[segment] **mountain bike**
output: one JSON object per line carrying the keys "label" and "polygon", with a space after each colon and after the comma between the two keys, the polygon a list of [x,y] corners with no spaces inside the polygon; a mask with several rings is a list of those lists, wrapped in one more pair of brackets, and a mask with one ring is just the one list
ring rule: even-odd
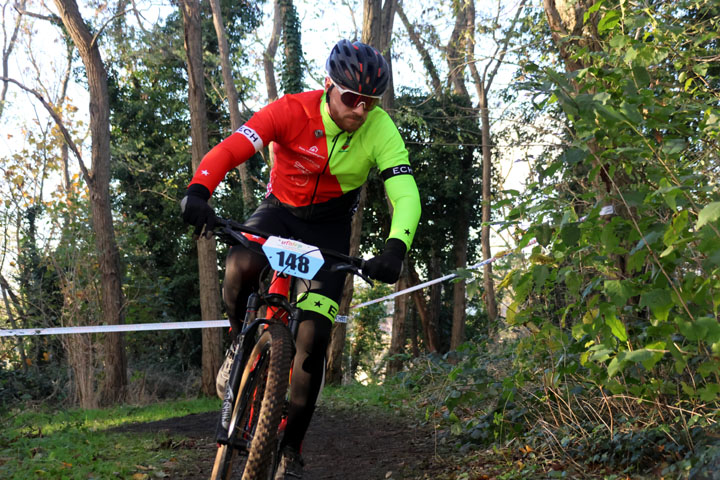
{"label": "mountain bike", "polygon": [[[321,249],[295,240],[269,235],[231,220],[220,219],[213,233],[220,240],[231,246],[241,244],[250,249],[262,253],[268,258],[271,274],[261,275],[260,289],[249,296],[242,328],[235,341],[237,345],[223,401],[216,434],[218,448],[211,480],[230,480],[235,461],[244,456],[243,480],[273,479],[280,460],[279,447],[287,416],[289,387],[297,333],[301,311],[296,305],[303,299],[290,300],[298,282],[312,279],[322,267],[334,271],[342,271],[359,276],[372,285],[372,281],[362,271],[364,263],[362,259],[349,256],[327,249]],[[263,279],[271,277],[267,289]]]}

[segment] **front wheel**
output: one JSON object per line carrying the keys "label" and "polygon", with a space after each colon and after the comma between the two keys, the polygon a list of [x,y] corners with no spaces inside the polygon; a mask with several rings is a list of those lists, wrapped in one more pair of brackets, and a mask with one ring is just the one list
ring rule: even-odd
{"label": "front wheel", "polygon": [[272,323],[262,335],[247,358],[230,422],[228,444],[219,446],[211,479],[216,480],[226,480],[231,478],[232,465],[237,453],[236,448],[243,448],[248,452],[242,479],[247,480],[268,479],[272,473],[272,466],[277,447],[277,434],[289,381],[290,366],[293,354],[292,338],[288,329],[282,325]]}

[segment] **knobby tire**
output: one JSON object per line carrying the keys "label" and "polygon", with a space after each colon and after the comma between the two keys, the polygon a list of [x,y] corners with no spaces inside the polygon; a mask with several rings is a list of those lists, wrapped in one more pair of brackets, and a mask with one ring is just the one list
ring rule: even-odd
{"label": "knobby tire", "polygon": [[[242,480],[265,480],[273,473],[272,469],[277,451],[277,434],[285,401],[293,352],[292,338],[288,329],[281,325],[275,324],[269,326],[260,338],[249,355],[242,376],[237,398],[231,418],[230,426],[231,438],[237,435],[249,439],[248,455]],[[228,445],[220,445],[216,457],[212,479],[227,480],[231,478],[233,460],[237,455],[237,451]]]}

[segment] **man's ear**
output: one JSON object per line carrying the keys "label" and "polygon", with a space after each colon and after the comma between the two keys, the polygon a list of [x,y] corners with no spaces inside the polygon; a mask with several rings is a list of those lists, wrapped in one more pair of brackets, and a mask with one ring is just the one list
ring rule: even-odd
{"label": "man's ear", "polygon": [[324,88],[326,92],[327,92],[332,85],[331,79],[330,78],[326,76],[325,79]]}

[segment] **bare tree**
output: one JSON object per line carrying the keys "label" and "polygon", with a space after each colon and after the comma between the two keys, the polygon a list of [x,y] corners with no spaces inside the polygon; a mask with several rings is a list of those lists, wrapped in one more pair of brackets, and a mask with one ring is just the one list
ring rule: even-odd
{"label": "bare tree", "polygon": [[[475,36],[474,31],[474,23],[468,22],[469,44],[470,54],[473,59],[469,64],[470,70],[478,96],[481,121],[482,142],[482,186],[483,190],[481,239],[483,258],[488,260],[491,256],[490,243],[490,226],[492,202],[492,151],[488,99],[488,93],[507,52],[509,44],[520,15],[528,0],[522,0],[517,8],[515,16],[502,41],[496,48],[490,59],[485,65],[482,75],[479,74],[474,57]],[[489,319],[494,320],[497,316],[497,308],[491,263],[484,264],[483,279]]]}
{"label": "bare tree", "polygon": [[[19,300],[12,290],[6,279],[0,274],[0,289],[5,307],[6,314],[13,329],[18,328],[15,318],[14,311],[21,317],[24,315],[24,310]],[[21,337],[17,337],[16,342],[24,372],[27,370],[26,355],[24,346]],[[9,301],[12,300],[12,305]]]}
{"label": "bare tree", "polygon": [[[238,94],[235,85],[231,66],[229,49],[219,0],[211,0],[210,3],[213,15],[213,21],[218,40],[222,73],[225,90],[228,100],[232,131],[236,131],[241,126],[242,122],[238,104]],[[245,211],[251,211],[255,206],[255,202],[252,194],[252,190],[246,164],[243,163],[237,167],[240,174],[243,200]]]}
{"label": "bare tree", "polygon": [[[18,34],[23,20],[23,13],[25,8],[26,0],[23,0],[14,6],[18,13],[9,38],[7,36],[7,30],[5,29],[6,21],[6,16],[10,7],[10,2],[6,1],[2,6],[3,41],[2,48],[2,69],[0,76],[5,77],[9,77],[9,66],[8,62],[16,43]],[[0,89],[0,119],[2,117],[8,86],[8,81],[4,80]]]}
{"label": "bare tree", "polygon": [[411,24],[407,17],[401,4],[397,4],[397,13],[406,29],[412,43],[415,47],[423,60],[423,64],[431,78],[431,89],[434,94],[439,94],[442,88],[442,86],[439,74],[433,62],[429,52],[422,41],[414,25]]}
{"label": "bare tree", "polygon": [[[362,42],[372,45],[384,55],[392,74],[392,61],[390,41],[394,22],[395,13],[397,9],[397,0],[366,0],[364,4]],[[390,355],[404,354],[406,336],[405,327],[405,322],[408,310],[407,304],[409,300],[408,296],[402,295],[395,298],[391,338]],[[392,76],[387,90],[383,97],[382,103],[383,109],[390,110],[394,107],[394,86]],[[402,274],[395,286],[396,291],[402,290],[408,286],[407,274],[408,270],[406,258]],[[403,362],[397,361],[388,362],[387,373],[392,374],[400,370]],[[387,201],[388,208],[392,211],[392,205]]]}
{"label": "bare tree", "polygon": [[[85,168],[76,148],[75,151],[89,189],[93,227],[100,266],[102,291],[102,309],[105,321],[109,324],[124,324],[124,303],[121,279],[120,257],[115,237],[109,194],[110,172],[110,147],[109,106],[107,75],[97,42],[97,37],[91,34],[80,13],[75,0],[54,0],[60,16],[78,51],[85,67],[90,95],[90,121],[92,166],[90,172]],[[122,333],[107,333],[104,354],[105,380],[100,392],[100,401],[105,404],[121,401],[125,398],[127,383],[127,365]]]}
{"label": "bare tree", "polygon": [[282,14],[280,0],[274,0],[274,4],[273,27],[270,38],[263,56],[263,63],[265,75],[265,79],[267,88],[268,101],[272,102],[278,98],[278,94],[274,68],[274,61],[282,31]]}
{"label": "bare tree", "polygon": [[[347,324],[342,322],[336,322],[333,327],[327,355],[328,361],[326,377],[327,384],[333,384],[338,385],[342,383],[343,374],[342,369],[342,361],[347,331]],[[361,193],[357,212],[353,218],[351,228],[350,250],[349,254],[356,257],[359,253],[361,239],[363,212],[364,206],[366,202],[367,192],[363,186]],[[338,310],[338,316],[350,317],[350,305],[352,300],[354,288],[353,283],[354,277],[349,274],[345,280],[342,298]]]}
{"label": "bare tree", "polygon": [[[528,0],[521,0],[516,9],[516,14],[508,28],[504,29],[504,36],[498,43],[494,51],[490,54],[482,72],[478,71],[475,52],[476,34],[475,30],[476,14],[474,0],[462,0],[453,3],[455,10],[455,25],[445,51],[448,67],[448,82],[454,94],[470,98],[465,79],[466,66],[469,69],[478,98],[478,108],[481,120],[482,158],[482,218],[481,241],[483,257],[487,259],[491,257],[490,242],[490,223],[492,207],[492,145],[489,116],[488,93],[507,52],[521,12]],[[469,219],[466,215],[472,207],[471,199],[461,194],[458,199],[459,205],[458,211],[460,215],[456,224],[456,238],[453,248],[456,267],[461,268],[467,265],[467,245],[469,230]],[[465,311],[465,282],[457,282],[454,286],[453,326],[451,340],[451,348],[456,348],[464,339]],[[412,42],[416,47],[422,58],[434,85],[438,83],[437,69],[433,64],[424,44],[416,33],[417,29],[407,20],[403,12],[401,17]],[[484,295],[488,316],[492,319],[497,318],[497,308],[491,263],[486,263],[483,270]],[[498,15],[493,21],[493,25],[498,25],[502,5],[498,3]]]}
{"label": "bare tree", "polygon": [[[200,8],[198,0],[180,0],[180,7],[184,23],[185,45],[189,85],[189,101],[191,116],[192,162],[193,171],[197,169],[203,157],[208,151],[207,116],[204,83],[204,71],[202,51],[202,35],[200,23]],[[201,313],[203,320],[216,319],[220,317],[220,295],[215,238],[201,236],[197,241]],[[222,332],[218,329],[202,329],[202,391],[207,395],[215,395],[215,378],[220,366],[222,354]]]}

